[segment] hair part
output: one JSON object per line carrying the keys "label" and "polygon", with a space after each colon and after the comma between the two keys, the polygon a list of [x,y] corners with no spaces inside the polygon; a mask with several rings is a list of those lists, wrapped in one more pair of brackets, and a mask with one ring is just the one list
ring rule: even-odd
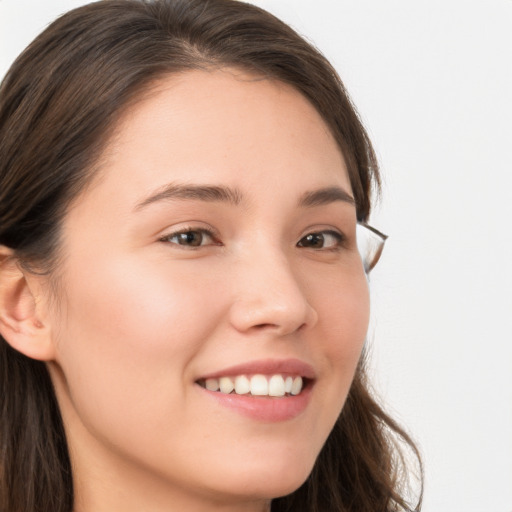
{"label": "hair part", "polygon": [[[378,165],[370,140],[335,70],[317,50],[276,17],[250,4],[232,0],[104,0],[73,10],[56,20],[16,60],[0,86],[0,244],[12,249],[25,269],[49,274],[53,280],[59,268],[60,226],[70,204],[91,181],[121,115],[162,77],[190,70],[230,67],[283,82],[301,92],[321,114],[346,159],[359,221],[367,220],[370,213],[372,193],[379,189]],[[17,353],[0,337],[0,512],[71,512],[73,507],[72,471],[62,421],[46,365]],[[391,435],[399,436],[418,455],[410,438],[385,414],[368,391],[362,358],[344,408],[306,483],[294,493],[272,501],[272,511],[364,512],[410,510],[397,480],[403,464]]]}

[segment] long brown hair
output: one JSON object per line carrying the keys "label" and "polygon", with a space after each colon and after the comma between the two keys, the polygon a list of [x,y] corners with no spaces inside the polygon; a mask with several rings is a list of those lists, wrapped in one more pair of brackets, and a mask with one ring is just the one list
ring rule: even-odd
{"label": "long brown hair", "polygon": [[[325,58],[288,26],[258,7],[233,0],[105,0],[73,10],[57,20],[24,51],[8,72],[0,88],[0,244],[12,249],[20,264],[33,271],[51,273],[58,267],[59,227],[68,205],[87,183],[121,113],[160,77],[181,71],[230,66],[288,83],[303,94],[318,110],[335,137],[345,157],[356,202],[358,220],[363,221],[369,217],[372,196],[379,184],[378,168],[373,148],[339,77]],[[306,482],[292,494],[272,501],[272,511],[317,512],[384,512],[420,509],[421,493],[416,506],[407,504],[408,489],[403,487],[407,469],[401,447],[405,446],[416,456],[421,480],[421,463],[416,448],[405,432],[382,410],[368,388],[363,355],[342,412]],[[73,508],[72,472],[63,424],[46,365],[19,354],[0,337],[0,512],[71,512]]]}

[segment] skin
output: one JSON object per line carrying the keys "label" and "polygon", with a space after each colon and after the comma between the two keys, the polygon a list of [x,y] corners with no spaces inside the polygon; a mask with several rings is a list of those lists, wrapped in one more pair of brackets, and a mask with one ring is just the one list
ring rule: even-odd
{"label": "skin", "polygon": [[[58,308],[48,303],[44,321],[51,335],[53,354],[48,363],[67,431],[75,478],[76,512],[131,511],[267,511],[271,498],[293,492],[306,478],[344,403],[365,339],[369,313],[368,286],[355,243],[356,211],[350,200],[332,200],[318,206],[298,206],[303,194],[328,187],[338,187],[352,195],[344,158],[319,114],[298,92],[284,84],[228,70],[186,72],[163,79],[153,91],[124,114],[101,162],[99,172],[70,208],[63,225],[62,260],[58,282]],[[256,360],[295,358],[312,365],[316,376],[307,408],[294,419],[278,422],[259,421],[222,406],[197,385],[197,378],[230,366]],[[237,191],[239,202],[169,197],[137,207],[169,184],[225,186]],[[190,247],[177,244],[174,232],[213,229],[213,239],[204,235],[202,245]],[[326,247],[298,245],[308,233],[343,232],[344,242],[325,234]]]}

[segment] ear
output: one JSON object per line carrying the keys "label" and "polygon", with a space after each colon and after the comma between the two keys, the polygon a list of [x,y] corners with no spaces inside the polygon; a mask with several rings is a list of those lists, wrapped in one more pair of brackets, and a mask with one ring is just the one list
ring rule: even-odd
{"label": "ear", "polygon": [[0,245],[0,333],[10,346],[30,358],[39,360],[48,361],[54,358],[53,345],[49,327],[44,312],[46,301],[42,301],[40,277],[23,271],[13,251]]}

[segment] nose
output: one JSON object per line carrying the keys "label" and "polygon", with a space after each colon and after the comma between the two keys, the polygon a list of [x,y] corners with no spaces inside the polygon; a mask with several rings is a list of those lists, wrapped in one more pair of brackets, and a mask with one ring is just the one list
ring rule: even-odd
{"label": "nose", "polygon": [[308,300],[306,295],[307,287],[299,272],[295,272],[285,255],[278,251],[258,251],[258,254],[252,252],[251,257],[237,265],[237,271],[232,274],[234,279],[232,283],[235,289],[230,315],[231,324],[240,332],[268,330],[275,336],[284,336],[302,329],[313,327],[317,323],[318,317],[317,312]]}

